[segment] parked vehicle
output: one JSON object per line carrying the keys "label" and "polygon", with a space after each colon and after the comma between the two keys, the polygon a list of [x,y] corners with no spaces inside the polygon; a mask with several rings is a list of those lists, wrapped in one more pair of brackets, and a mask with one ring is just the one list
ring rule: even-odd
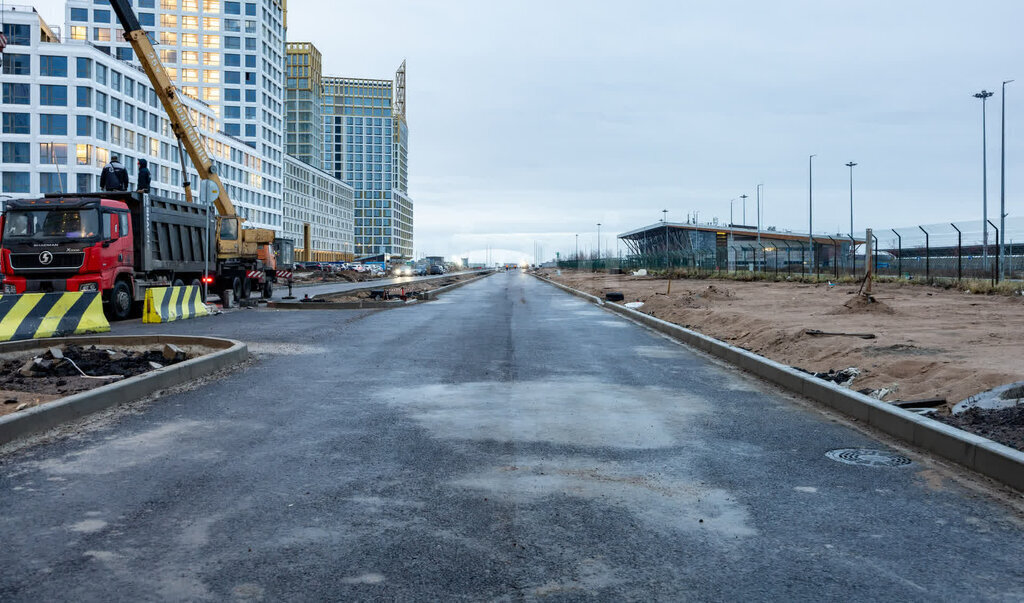
{"label": "parked vehicle", "polygon": [[445,273],[444,267],[439,264],[432,264],[428,270],[428,274],[433,275],[439,275]]}
{"label": "parked vehicle", "polygon": [[[0,253],[4,278],[3,291],[6,295],[33,292],[100,291],[113,319],[124,319],[141,303],[147,288],[161,286],[201,285],[204,278],[216,293],[232,290],[236,299],[245,299],[255,287],[269,297],[276,274],[278,255],[283,251],[289,253],[281,267],[290,266],[291,245],[284,249],[282,241],[256,258],[217,257],[218,238],[212,230],[216,222],[211,207],[142,193],[104,192],[73,194],[53,194],[37,199],[14,199],[7,202]],[[224,227],[237,225],[237,221],[221,220],[222,236]]]}

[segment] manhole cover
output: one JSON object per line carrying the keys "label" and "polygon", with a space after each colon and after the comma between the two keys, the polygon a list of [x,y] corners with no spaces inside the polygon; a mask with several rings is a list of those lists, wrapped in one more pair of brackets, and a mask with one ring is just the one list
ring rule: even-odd
{"label": "manhole cover", "polygon": [[863,449],[838,449],[827,452],[826,456],[831,459],[840,462],[853,465],[858,465],[882,467],[893,467],[911,464],[911,459],[889,452],[881,450]]}

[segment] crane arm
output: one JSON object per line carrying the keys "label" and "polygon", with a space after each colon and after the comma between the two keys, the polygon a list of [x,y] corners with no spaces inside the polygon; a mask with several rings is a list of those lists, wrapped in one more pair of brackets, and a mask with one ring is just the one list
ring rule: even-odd
{"label": "crane arm", "polygon": [[[179,93],[170,79],[152,44],[147,33],[142,28],[128,0],[109,0],[124,30],[124,37],[130,43],[151,83],[167,114],[171,124],[172,131],[191,159],[201,178],[212,181],[216,185],[217,195],[215,204],[219,214],[223,217],[236,217],[236,211],[218,175],[198,130],[192,122],[187,108],[182,101]],[[191,197],[186,173],[183,166],[183,178],[185,183],[187,196]]]}

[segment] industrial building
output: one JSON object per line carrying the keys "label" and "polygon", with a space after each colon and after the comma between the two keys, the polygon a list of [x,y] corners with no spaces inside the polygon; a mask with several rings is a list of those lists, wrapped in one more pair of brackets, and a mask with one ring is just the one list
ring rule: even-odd
{"label": "industrial building", "polygon": [[758,229],[752,226],[659,222],[617,235],[627,249],[627,258],[646,260],[652,265],[695,266],[710,270],[786,270],[794,272],[834,269],[837,263],[842,266],[852,260],[852,251],[863,239],[815,234],[812,238],[805,233]]}
{"label": "industrial building", "polygon": [[[330,175],[290,155],[285,155],[285,189],[283,203],[284,237],[295,241],[296,257],[311,261],[349,261],[353,260],[353,188]],[[312,253],[306,254],[308,248]]]}

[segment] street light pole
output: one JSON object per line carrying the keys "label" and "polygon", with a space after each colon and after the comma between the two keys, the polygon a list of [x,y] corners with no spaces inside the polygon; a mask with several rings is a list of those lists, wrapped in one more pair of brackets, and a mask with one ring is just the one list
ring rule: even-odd
{"label": "street light pole", "polygon": [[809,246],[809,251],[812,264],[816,266],[813,245],[813,158],[817,155],[813,154],[809,156],[809,232],[808,236]]}
{"label": "street light pole", "polygon": [[668,209],[663,209],[663,219],[662,219],[664,231],[664,254],[665,264],[666,270],[668,267],[668,262],[669,246],[668,239],[667,216]]}
{"label": "street light pole", "polygon": [[730,225],[734,223],[733,214],[733,206],[735,199],[735,198],[731,199],[730,200]]}
{"label": "street light pole", "polygon": [[576,248],[575,259],[577,263],[577,267],[578,266],[579,258],[579,252],[578,239],[579,235],[577,234],[575,235],[576,243]]}
{"label": "street light pole", "polygon": [[1001,280],[1005,278],[1005,246],[1006,230],[1005,219],[1006,215],[1005,206],[1005,92],[1006,84],[1013,82],[1014,80],[1002,81],[1001,133],[1000,200],[1000,231],[1002,234],[1002,239],[999,243],[999,249],[998,253],[999,259],[1000,272],[999,276]]}
{"label": "street light pole", "polygon": [[600,231],[601,223],[597,223],[598,235],[597,245],[598,259],[599,261],[601,258],[601,240]]}
{"label": "street light pole", "polygon": [[983,228],[983,257],[987,262],[988,256],[987,192],[987,159],[986,116],[986,100],[995,94],[986,90],[982,91],[973,95],[974,97],[982,100],[983,112],[983,218],[982,222]]}
{"label": "street light pole", "polygon": [[742,210],[743,224],[745,225],[747,224],[746,219],[746,200],[748,197],[748,195],[744,194],[739,197],[742,199]]}

